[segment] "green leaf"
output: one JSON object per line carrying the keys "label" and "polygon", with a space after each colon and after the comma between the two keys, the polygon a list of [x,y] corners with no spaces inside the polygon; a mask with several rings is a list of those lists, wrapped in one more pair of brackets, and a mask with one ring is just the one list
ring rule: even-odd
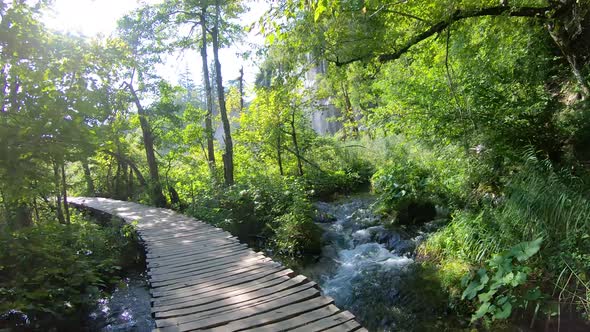
{"label": "green leaf", "polygon": [[501,310],[498,310],[494,313],[493,318],[496,319],[504,319],[508,318],[511,314],[512,310],[512,304],[509,302],[507,302],[502,305]]}
{"label": "green leaf", "polygon": [[481,318],[488,313],[491,307],[493,308],[489,302],[484,302],[478,309],[474,314],[471,319],[471,322],[473,322]]}
{"label": "green leaf", "polygon": [[523,242],[511,248],[510,253],[513,256],[519,261],[521,262],[526,260],[535,254],[540,250],[541,243],[544,238],[540,237],[532,241]]}
{"label": "green leaf", "polygon": [[324,1],[319,0],[318,5],[315,10],[314,13],[314,21],[316,21],[320,18],[321,14],[325,12],[327,9],[327,8],[324,2]]}

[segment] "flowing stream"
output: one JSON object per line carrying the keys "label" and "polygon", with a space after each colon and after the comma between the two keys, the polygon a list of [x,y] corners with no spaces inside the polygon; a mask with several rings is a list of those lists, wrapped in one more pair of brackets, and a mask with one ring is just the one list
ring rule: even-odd
{"label": "flowing stream", "polygon": [[318,260],[299,269],[302,273],[318,283],[324,294],[333,298],[338,306],[354,313],[362,324],[371,330],[387,331],[412,330],[426,330],[425,326],[416,324],[416,320],[424,321],[424,317],[429,317],[429,323],[435,324],[438,316],[443,317],[446,309],[445,299],[433,281],[424,286],[425,280],[419,264],[414,264],[414,253],[417,246],[425,237],[433,226],[428,224],[413,230],[398,229],[394,231],[381,225],[379,219],[371,210],[375,199],[370,196],[358,196],[330,203],[322,202],[315,203],[319,213],[318,224],[324,229],[322,253]]}
{"label": "flowing stream", "polygon": [[124,279],[119,284],[111,294],[99,300],[97,308],[89,314],[89,331],[113,331],[117,332],[128,331],[147,332],[152,331],[155,327],[154,321],[151,315],[151,306],[148,279],[145,272],[129,271]]}

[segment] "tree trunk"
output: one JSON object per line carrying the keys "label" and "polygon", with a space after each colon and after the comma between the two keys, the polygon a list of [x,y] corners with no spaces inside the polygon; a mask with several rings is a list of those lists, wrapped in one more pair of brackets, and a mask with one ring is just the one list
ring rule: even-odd
{"label": "tree trunk", "polygon": [[58,221],[62,224],[66,224],[62,208],[61,192],[60,187],[60,176],[59,167],[56,161],[53,162],[54,180],[56,191],[56,213]]}
{"label": "tree trunk", "polygon": [[212,34],[212,39],[215,68],[217,87],[217,93],[221,118],[224,132],[224,138],[225,152],[223,156],[225,185],[229,186],[234,185],[233,144],[231,134],[231,128],[227,112],[225,101],[224,90],[221,71],[221,65],[219,59],[219,22],[221,13],[220,0],[215,0],[215,8],[216,12]]}
{"label": "tree trunk", "polygon": [[282,162],[281,140],[281,133],[279,132],[277,136],[277,158],[280,174],[282,177],[284,174],[284,172]]}
{"label": "tree trunk", "polygon": [[207,7],[203,6],[201,9],[200,23],[202,32],[201,40],[202,38],[201,52],[203,75],[203,79],[205,87],[206,101],[207,111],[205,119],[205,127],[207,143],[207,152],[208,161],[212,170],[215,168],[215,156],[213,134],[212,118],[213,110],[213,104],[212,91],[208,66],[207,42],[206,11]]}
{"label": "tree trunk", "polygon": [[239,83],[240,102],[240,114],[241,114],[244,108],[244,93],[243,89],[244,75],[243,65],[240,69],[239,74],[240,72]]}
{"label": "tree trunk", "polygon": [[345,120],[348,120],[351,126],[353,139],[358,139],[359,135],[359,130],[358,125],[355,118],[354,112],[348,91],[347,87],[342,83],[341,82],[341,87],[345,103],[346,110],[345,111]]}
{"label": "tree trunk", "polygon": [[145,152],[151,179],[150,190],[153,204],[158,207],[166,207],[166,199],[162,192],[162,188],[159,177],[157,161],[155,156],[154,145],[154,138],[147,119],[146,113],[140,102],[135,90],[131,84],[128,84],[129,88],[138,111],[141,129],[142,129]]}
{"label": "tree trunk", "polygon": [[64,207],[65,215],[65,220],[68,225],[71,221],[69,209],[67,197],[67,184],[66,179],[65,164],[65,160],[61,165],[61,178],[63,203]]}
{"label": "tree trunk", "polygon": [[88,162],[87,160],[83,160],[81,161],[84,173],[87,189],[87,194],[90,196],[94,196],[96,195],[95,190],[95,188]]}
{"label": "tree trunk", "polygon": [[130,164],[129,171],[128,180],[127,184],[127,188],[126,199],[130,200],[133,196],[133,173],[134,171],[132,166]]}
{"label": "tree trunk", "polygon": [[296,158],[297,159],[298,173],[299,177],[304,175],[300,151],[298,144],[296,132],[295,121],[295,111],[293,110],[291,114],[291,123],[290,121],[292,131],[291,134],[295,152]]}

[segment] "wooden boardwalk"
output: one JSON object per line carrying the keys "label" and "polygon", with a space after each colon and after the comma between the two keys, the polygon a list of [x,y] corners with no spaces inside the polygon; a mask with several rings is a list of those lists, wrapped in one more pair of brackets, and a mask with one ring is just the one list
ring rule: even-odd
{"label": "wooden boardwalk", "polygon": [[191,331],[196,330],[225,331],[366,331],[355,320],[353,315],[336,307],[331,298],[321,295],[315,283],[242,244],[228,232],[170,210],[150,207],[135,203],[102,198],[70,198],[70,204],[79,208],[119,217],[129,223],[134,223],[137,231],[144,243],[147,257],[147,271],[151,285],[152,311],[158,331]]}

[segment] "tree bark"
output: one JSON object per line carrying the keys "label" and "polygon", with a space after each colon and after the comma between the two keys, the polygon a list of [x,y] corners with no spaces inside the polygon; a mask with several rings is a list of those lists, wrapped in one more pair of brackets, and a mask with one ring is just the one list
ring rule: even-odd
{"label": "tree bark", "polygon": [[126,194],[126,199],[130,200],[133,196],[133,173],[134,171],[132,166],[130,165],[129,169]]}
{"label": "tree bark", "polygon": [[147,182],[135,163],[130,159],[124,156],[111,151],[105,150],[104,151],[104,152],[115,158],[120,161],[128,164],[138,180],[141,186],[146,187],[148,186]]}
{"label": "tree bark", "polygon": [[277,150],[277,158],[280,174],[282,177],[284,174],[284,173],[282,161],[281,137],[281,133],[279,132],[277,135],[277,146],[276,144]]}
{"label": "tree bark", "polygon": [[244,82],[244,74],[243,65],[240,69],[239,74],[240,72],[239,83],[240,102],[240,114],[241,114],[244,108],[244,88],[243,90]]}
{"label": "tree bark", "polygon": [[146,157],[150,174],[151,182],[149,186],[151,194],[152,202],[156,207],[166,207],[166,199],[162,192],[162,186],[159,178],[158,167],[154,149],[154,139],[152,131],[147,119],[146,113],[140,102],[136,92],[131,84],[127,84],[132,95],[135,104],[137,108],[143,136],[144,147],[146,153]]}
{"label": "tree bark", "polygon": [[202,33],[201,40],[202,38],[201,54],[203,73],[203,79],[205,87],[206,101],[207,112],[205,119],[205,127],[207,143],[207,156],[211,169],[213,170],[215,166],[215,154],[213,136],[212,116],[213,112],[213,105],[212,90],[210,81],[210,77],[208,65],[207,44],[207,37],[206,14],[207,6],[203,5],[201,8],[200,22]]}
{"label": "tree bark", "polygon": [[225,152],[223,156],[225,185],[230,186],[234,184],[233,144],[231,134],[231,128],[227,112],[225,101],[225,96],[221,71],[221,65],[219,59],[219,24],[221,12],[220,4],[220,0],[215,0],[215,12],[216,12],[212,34],[212,39],[217,89],[217,94],[220,112],[224,133],[224,138]]}
{"label": "tree bark", "polygon": [[355,118],[354,112],[350,98],[347,88],[343,82],[341,82],[341,88],[345,102],[346,110],[345,118],[350,123],[352,131],[352,135],[353,139],[357,139],[359,136],[359,130],[358,125]]}
{"label": "tree bark", "polygon": [[94,196],[96,195],[94,183],[92,178],[91,173],[88,162],[87,160],[83,160],[81,161],[84,173],[87,189],[87,194],[90,196]]}
{"label": "tree bark", "polygon": [[295,123],[295,111],[293,110],[291,114],[291,119],[290,123],[291,127],[291,135],[297,161],[298,173],[299,177],[304,175],[302,164],[302,159],[298,143],[297,138]]}
{"label": "tree bark", "polygon": [[62,224],[66,224],[63,212],[61,202],[62,204],[60,185],[60,176],[59,167],[56,161],[53,162],[54,180],[56,191],[56,214],[58,221]]}
{"label": "tree bark", "polygon": [[65,216],[65,220],[68,225],[71,221],[69,209],[67,197],[67,185],[65,167],[65,161],[61,163],[61,178],[63,203],[64,207]]}

